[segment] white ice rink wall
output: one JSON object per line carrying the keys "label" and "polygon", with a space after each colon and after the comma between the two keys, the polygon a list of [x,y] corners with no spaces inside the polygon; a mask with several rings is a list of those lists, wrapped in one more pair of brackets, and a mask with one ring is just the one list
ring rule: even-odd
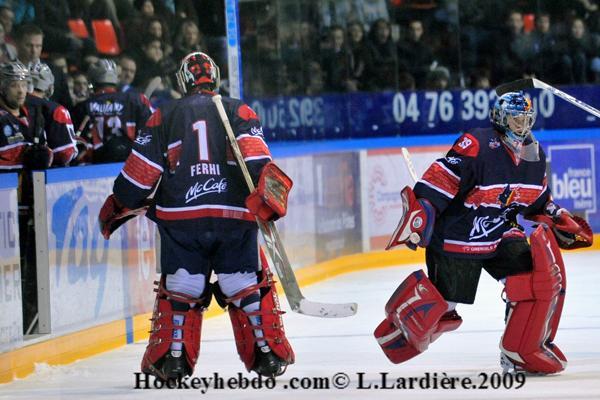
{"label": "white ice rink wall", "polygon": [[0,183],[0,353],[5,352],[22,345],[23,339],[23,326],[21,292],[21,277],[19,245],[17,189],[18,183],[18,174],[1,174]]}
{"label": "white ice rink wall", "polygon": [[[148,329],[147,315],[153,304],[152,282],[156,279],[155,230],[153,223],[142,217],[128,222],[106,242],[100,235],[97,216],[104,199],[111,191],[114,178],[120,170],[120,164],[50,170],[36,174],[36,218],[40,320],[40,328],[46,339],[67,338],[77,345],[73,335],[93,329],[100,341],[107,335],[116,337],[104,350],[145,337],[136,334],[136,330]],[[344,256],[383,248],[401,215],[399,190],[411,182],[398,147],[366,150],[359,149],[282,158],[276,160],[295,182],[289,201],[289,214],[277,223],[295,269]],[[548,176],[557,201],[573,211],[588,218],[595,232],[600,230],[597,206],[598,183],[596,176],[600,140],[582,130],[578,135],[560,135],[541,142],[549,157]],[[0,243],[2,254],[2,280],[0,287],[2,309],[14,311],[0,313],[0,382],[13,379],[16,360],[32,348],[30,339],[23,341],[20,317],[20,288],[18,284],[18,235],[14,221],[7,216],[16,209],[15,191],[4,174],[0,178],[0,224],[3,234]],[[419,174],[450,146],[423,146],[410,148],[414,164]],[[64,358],[58,357],[52,362],[61,363],[75,360],[79,354]],[[15,237],[17,247],[5,247]]]}

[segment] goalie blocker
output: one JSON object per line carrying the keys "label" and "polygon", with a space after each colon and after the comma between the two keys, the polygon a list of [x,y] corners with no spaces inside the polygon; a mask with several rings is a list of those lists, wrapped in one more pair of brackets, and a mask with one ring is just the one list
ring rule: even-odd
{"label": "goalie blocker", "polygon": [[288,195],[293,185],[292,181],[274,162],[269,162],[262,169],[258,184],[256,188],[247,198],[245,202],[246,206],[250,212],[262,221],[274,221],[286,215],[287,211],[287,203]]}

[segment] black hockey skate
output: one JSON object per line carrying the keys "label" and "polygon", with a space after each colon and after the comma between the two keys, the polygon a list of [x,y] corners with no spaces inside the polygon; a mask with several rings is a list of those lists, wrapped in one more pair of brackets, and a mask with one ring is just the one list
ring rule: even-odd
{"label": "black hockey skate", "polygon": [[151,373],[159,379],[166,381],[169,380],[176,380],[191,375],[191,370],[188,365],[184,351],[175,351],[171,350],[165,354],[164,358],[157,363],[157,365],[152,367]]}
{"label": "black hockey skate", "polygon": [[257,347],[256,352],[255,360],[253,370],[258,374],[262,376],[269,377],[274,377],[282,375],[285,371],[287,367],[288,363],[281,359],[270,349],[266,352],[261,349]]}

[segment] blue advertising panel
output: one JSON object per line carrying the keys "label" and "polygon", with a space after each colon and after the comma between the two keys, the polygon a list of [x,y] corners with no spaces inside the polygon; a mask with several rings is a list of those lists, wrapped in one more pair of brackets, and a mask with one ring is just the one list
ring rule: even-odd
{"label": "blue advertising panel", "polygon": [[[339,94],[305,97],[284,97],[268,99],[251,99],[247,101],[261,118],[267,139],[273,141],[385,137],[390,136],[407,136],[455,133],[489,124],[489,111],[496,97],[494,90],[476,90],[429,91]],[[531,97],[538,114],[535,129],[597,128],[598,119],[545,91],[532,90],[527,92]],[[600,86],[573,86],[561,88],[566,92],[591,105],[598,104]]]}
{"label": "blue advertising panel", "polygon": [[586,218],[595,231],[600,230],[600,222],[597,215],[597,194],[599,189],[596,174],[597,167],[596,163],[597,157],[596,152],[600,144],[600,140],[596,141],[583,141],[579,143],[553,143],[546,146],[547,159],[550,166],[549,184],[555,201],[561,206]]}
{"label": "blue advertising panel", "polygon": [[52,333],[64,333],[150,311],[154,300],[152,291],[155,274],[155,224],[142,216],[129,221],[111,235],[110,240],[105,240],[101,234],[98,219],[99,210],[107,196],[111,193],[114,180],[120,169],[121,164],[108,164],[100,166],[79,167],[51,170],[47,170],[45,187],[47,218],[49,294]]}

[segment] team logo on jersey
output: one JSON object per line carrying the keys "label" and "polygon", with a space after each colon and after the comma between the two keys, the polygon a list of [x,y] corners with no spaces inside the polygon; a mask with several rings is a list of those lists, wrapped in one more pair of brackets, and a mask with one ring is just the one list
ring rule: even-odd
{"label": "team logo on jersey", "polygon": [[263,136],[263,130],[262,126],[258,126],[260,127],[252,127],[250,131],[250,135],[255,136]]}
{"label": "team logo on jersey", "polygon": [[501,143],[500,143],[499,139],[494,137],[489,140],[489,146],[491,149],[495,149],[500,147]]}
{"label": "team logo on jersey", "polygon": [[473,221],[473,227],[469,234],[469,240],[472,240],[481,238],[486,237],[491,233],[504,225],[505,221],[505,218],[499,217],[493,218],[492,220],[490,216],[485,216],[483,217],[475,217]]}
{"label": "team logo on jersey", "polygon": [[185,197],[185,202],[186,204],[202,196],[213,193],[222,193],[227,191],[228,186],[226,178],[222,178],[222,179],[218,181],[214,178],[210,178],[204,183],[197,182],[192,186],[188,190]]}
{"label": "team logo on jersey", "polygon": [[136,143],[143,146],[148,144],[150,143],[152,139],[152,135],[148,134],[149,135],[143,135],[138,136],[135,140],[135,144]]}
{"label": "team logo on jersey", "polygon": [[12,127],[10,125],[6,125],[3,130],[4,135],[8,138],[9,137],[13,136],[14,133]]}
{"label": "team logo on jersey", "polygon": [[498,196],[498,200],[502,207],[506,207],[516,200],[517,195],[517,191],[510,189],[510,185],[506,185],[502,193]]}
{"label": "team logo on jersey", "polygon": [[450,164],[455,165],[459,164],[461,161],[461,159],[457,157],[446,157],[446,161]]}

